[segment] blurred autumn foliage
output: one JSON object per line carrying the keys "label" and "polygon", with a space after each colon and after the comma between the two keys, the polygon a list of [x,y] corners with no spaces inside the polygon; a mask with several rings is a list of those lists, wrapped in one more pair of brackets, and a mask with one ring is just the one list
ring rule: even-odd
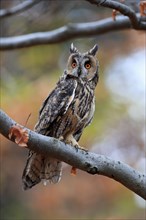
{"label": "blurred autumn foliage", "polygon": [[[145,212],[144,203],[135,195],[118,183],[103,176],[92,176],[81,171],[77,171],[77,175],[73,177],[70,173],[70,167],[64,163],[63,176],[61,182],[56,185],[49,185],[46,187],[40,184],[28,191],[24,192],[21,187],[21,177],[27,155],[27,150],[18,148],[12,143],[2,137],[1,142],[1,215],[3,220],[16,219],[24,220],[37,219],[126,219],[145,219]],[[99,45],[99,50],[98,57],[100,64],[100,80],[96,90],[96,110],[93,122],[85,131],[81,139],[80,144],[93,151],[104,154],[123,161],[143,172],[145,163],[144,154],[144,128],[145,118],[144,114],[139,111],[137,107],[139,103],[136,96],[133,106],[136,115],[140,115],[139,118],[131,114],[131,100],[118,96],[120,90],[124,88],[127,94],[134,96],[133,93],[128,93],[128,88],[125,79],[131,80],[133,76],[133,72],[131,72],[131,62],[124,68],[127,78],[123,79],[122,69],[125,57],[131,57],[136,53],[144,50],[145,42],[145,33],[132,30],[109,33],[91,38],[78,39],[74,40],[74,44],[82,51],[86,51],[96,43]],[[64,70],[69,53],[70,41],[60,44],[40,46],[23,49],[1,52],[1,107],[8,115],[21,124],[25,124],[28,116],[31,112],[31,116],[26,126],[33,129],[38,117],[38,112],[42,102],[53,88]],[[75,22],[92,21],[111,16],[111,10],[104,8],[97,8],[85,2],[79,0],[67,2],[63,1],[42,1],[42,4],[37,5],[23,13],[4,20],[1,24],[1,36],[19,35],[36,31],[47,31],[65,24],[69,22]],[[138,75],[134,82],[132,80],[131,86],[138,94],[140,89],[140,96],[144,98],[144,92],[145,88],[142,82],[137,80],[144,72],[144,67],[140,73],[141,66],[144,66],[143,52],[140,61],[135,60],[135,68]],[[118,58],[121,62],[117,64],[120,72],[116,72],[116,77],[120,80],[121,84],[115,87],[117,81],[113,78],[108,78],[114,68],[112,68]],[[20,2],[15,0],[13,1],[2,1],[2,7],[9,7]]]}

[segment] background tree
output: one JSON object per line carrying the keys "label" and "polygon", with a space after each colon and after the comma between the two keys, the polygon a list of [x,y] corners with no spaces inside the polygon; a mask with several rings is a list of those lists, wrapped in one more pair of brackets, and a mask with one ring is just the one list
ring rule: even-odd
{"label": "background tree", "polygon": [[[86,1],[82,0],[74,1],[33,1],[1,1],[1,9],[0,13],[1,21],[1,37],[0,41],[1,55],[1,104],[3,109],[14,119],[21,124],[24,125],[30,112],[32,113],[27,126],[32,129],[37,119],[38,110],[43,100],[55,85],[55,83],[65,67],[66,59],[68,56],[68,49],[72,40],[78,48],[83,48],[83,51],[91,47],[94,43],[98,43],[99,47],[100,73],[100,82],[96,91],[96,112],[94,120],[91,126],[87,128],[81,140],[80,145],[84,146],[97,153],[110,157],[111,160],[122,161],[141,171],[144,166],[144,109],[144,86],[143,82],[144,72],[144,30],[146,29],[145,14],[145,1],[116,1],[90,0]],[[2,138],[2,145],[1,149],[2,155],[1,186],[2,218],[7,219],[11,217],[21,219],[28,219],[35,218],[42,219],[42,214],[45,219],[61,217],[64,218],[106,218],[124,219],[135,218],[144,219],[144,209],[142,209],[144,203],[138,197],[134,197],[126,188],[111,180],[101,176],[88,176],[85,172],[78,171],[76,178],[70,177],[70,166],[64,165],[64,171],[62,182],[56,186],[49,186],[45,188],[39,185],[28,193],[21,192],[21,180],[20,176],[24,166],[27,152],[18,150],[16,147],[12,148],[12,143]],[[5,120],[5,127],[1,125],[1,132],[7,136],[7,129],[11,120]],[[80,151],[78,155],[80,160],[82,154]],[[22,50],[11,50],[20,48]],[[135,61],[137,65],[133,68]],[[4,117],[1,117],[2,124]],[[108,169],[107,174],[111,175]],[[36,44],[41,46],[34,47]]]}

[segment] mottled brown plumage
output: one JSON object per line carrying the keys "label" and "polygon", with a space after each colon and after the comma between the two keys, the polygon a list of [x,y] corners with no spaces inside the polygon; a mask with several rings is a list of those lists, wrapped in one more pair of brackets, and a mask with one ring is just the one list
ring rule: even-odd
{"label": "mottled brown plumage", "polygon": [[[44,102],[42,107],[40,111],[39,118],[38,122],[35,127],[35,131],[41,134],[54,137],[72,145],[79,147],[78,142],[81,136],[84,129],[92,120],[95,108],[95,104],[94,91],[98,81],[98,63],[96,55],[98,48],[96,44],[90,51],[85,53],[81,54],[72,44],[70,50],[71,53],[68,60],[67,67],[63,75],[60,79],[55,88],[50,94]],[[51,183],[56,183],[60,181],[62,169],[61,166],[61,162],[53,158],[43,156],[34,152],[30,151],[29,154],[26,166],[24,170],[22,179],[23,181],[23,188],[28,189],[40,182],[42,179]]]}

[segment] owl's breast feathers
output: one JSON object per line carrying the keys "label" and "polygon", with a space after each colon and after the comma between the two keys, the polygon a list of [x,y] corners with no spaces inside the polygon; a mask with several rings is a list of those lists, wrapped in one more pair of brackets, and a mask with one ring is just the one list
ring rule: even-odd
{"label": "owl's breast feathers", "polygon": [[[67,110],[72,112],[72,117],[73,131],[74,131],[73,135],[76,136],[78,132],[82,133],[81,132],[91,121],[92,120],[95,108],[95,103],[94,92],[90,87],[90,86],[87,82],[81,81],[79,81],[77,86],[74,99],[70,106],[71,107]],[[78,141],[78,138],[74,138],[77,139]]]}
{"label": "owl's breast feathers", "polygon": [[[68,102],[65,109],[64,113],[61,117],[60,114],[56,119],[53,124],[52,130],[49,134],[59,139],[62,135],[65,140],[68,135],[72,135],[78,141],[81,135],[83,130],[91,121],[93,117],[95,107],[94,100],[94,91],[90,89],[90,85],[86,82],[77,79],[72,79],[73,80],[73,84],[72,94],[68,95]],[[71,82],[71,79],[67,79],[65,80],[70,82]]]}
{"label": "owl's breast feathers", "polygon": [[83,130],[91,121],[93,117],[94,111],[94,90],[90,88],[90,84],[85,81],[78,79],[70,77],[65,77],[59,81],[56,87],[44,102],[42,107],[40,111],[40,115],[39,120],[35,127],[35,131],[42,134],[50,136],[57,137],[55,138],[65,137],[70,134],[74,136],[74,138],[78,141],[81,135]]}

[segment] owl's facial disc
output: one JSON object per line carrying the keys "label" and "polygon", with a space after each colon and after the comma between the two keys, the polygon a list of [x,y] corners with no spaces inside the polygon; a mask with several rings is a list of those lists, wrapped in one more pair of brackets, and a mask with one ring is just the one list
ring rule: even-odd
{"label": "owl's facial disc", "polygon": [[91,55],[87,54],[82,54],[78,52],[79,53],[74,53],[70,55],[68,62],[67,69],[67,75],[69,75],[76,78],[86,80],[86,81],[91,80],[94,76],[96,72],[97,68],[97,59]]}

